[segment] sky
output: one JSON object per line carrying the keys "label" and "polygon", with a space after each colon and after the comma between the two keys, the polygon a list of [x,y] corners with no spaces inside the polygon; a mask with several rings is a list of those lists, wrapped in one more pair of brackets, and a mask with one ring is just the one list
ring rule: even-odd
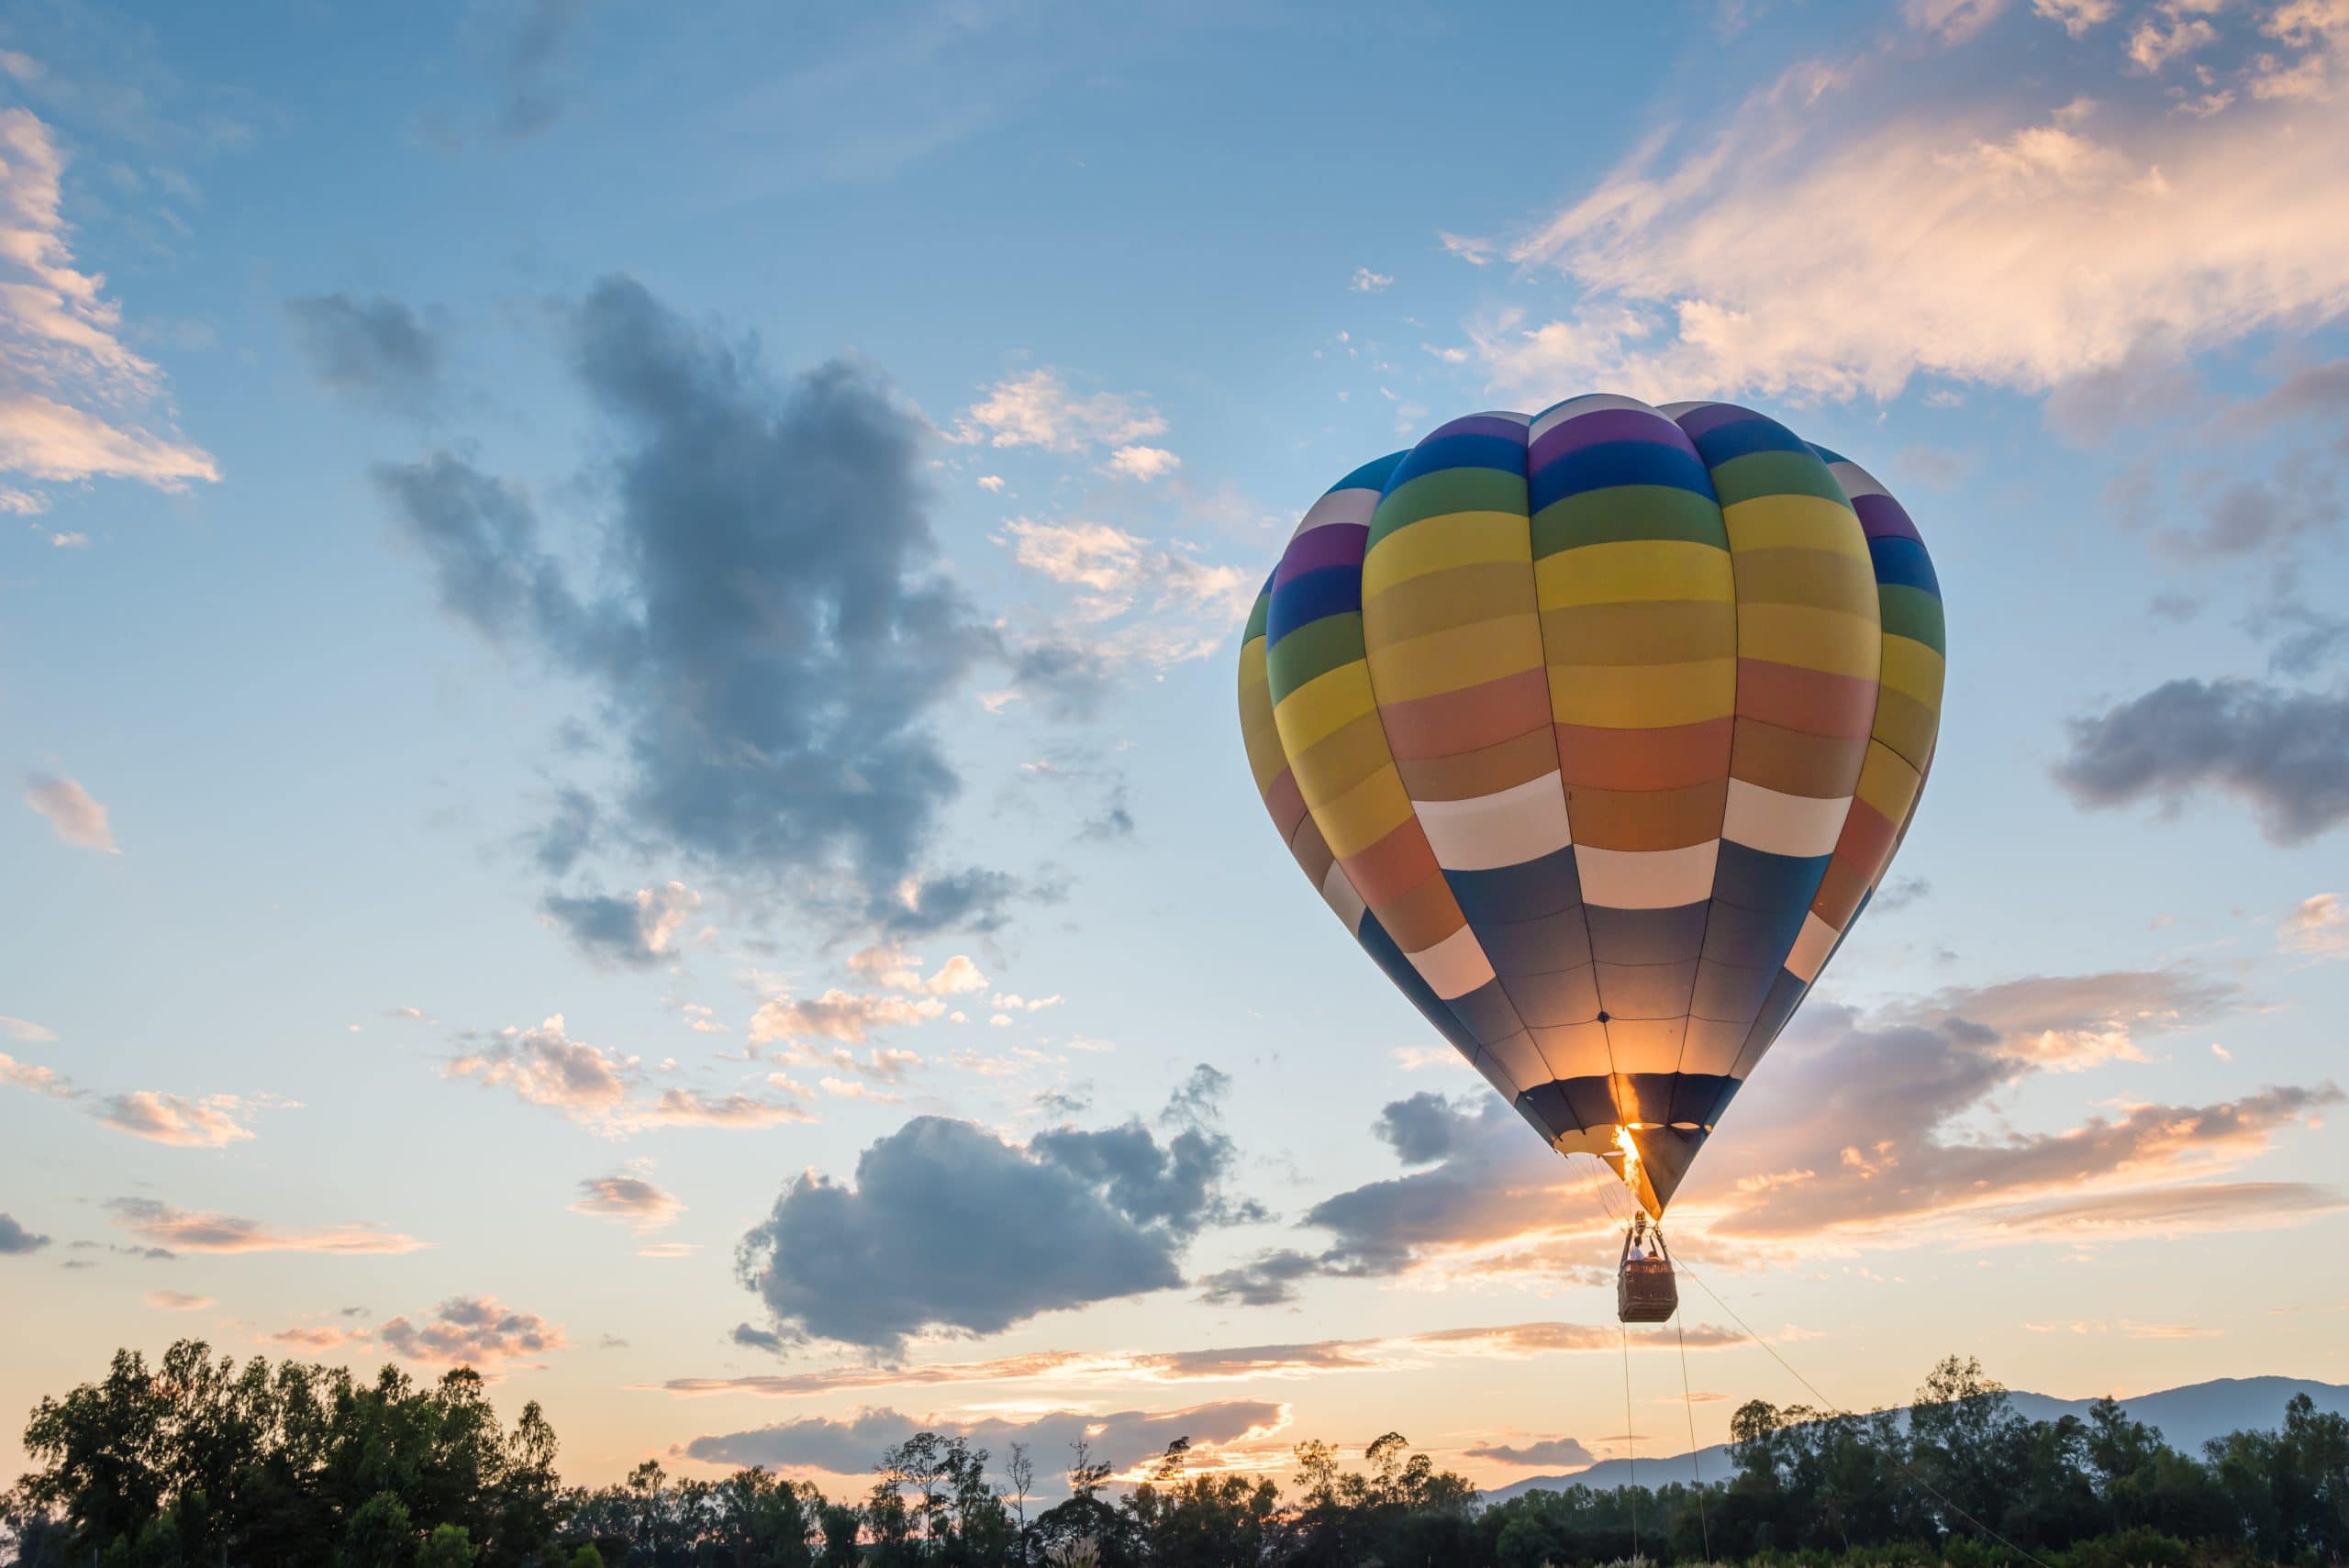
{"label": "sky", "polygon": [[[1845,1407],[1902,1401],[1944,1353],[2065,1398],[2273,1372],[2349,1383],[2340,1021],[2349,996],[2349,642],[2342,489],[2349,437],[2349,8],[2339,0],[1986,0],[1629,6],[898,4],[815,9],[554,0],[208,13],[28,0],[0,20],[0,865],[16,902],[0,963],[0,1469],[21,1469],[20,1415],[131,1345],[487,1373],[502,1409],[543,1402],[573,1480],[763,1463],[843,1492],[918,1426],[1132,1466],[1176,1435],[1236,1468],[1395,1430],[1483,1485],[1720,1439],[1738,1401],[1810,1399],[1779,1358]],[[1865,465],[1902,499],[1933,552],[1950,621],[1949,687],[1933,775],[1890,877],[1675,1200],[1687,1345],[1610,1319],[1622,1189],[1548,1151],[1378,974],[1298,875],[1255,797],[1234,712],[1239,630],[1297,517],[1341,475],[1461,415],[1590,393],[1745,402]]]}

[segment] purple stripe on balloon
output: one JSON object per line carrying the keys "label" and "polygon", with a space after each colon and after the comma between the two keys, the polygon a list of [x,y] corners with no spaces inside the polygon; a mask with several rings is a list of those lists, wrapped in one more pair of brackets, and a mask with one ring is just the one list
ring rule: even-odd
{"label": "purple stripe on balloon", "polygon": [[1692,409],[1679,417],[1676,422],[1693,441],[1723,426],[1765,417],[1755,412],[1732,404],[1712,403]]}
{"label": "purple stripe on balloon", "polygon": [[1439,428],[1423,439],[1430,440],[1453,436],[1486,436],[1516,440],[1521,444],[1526,438],[1530,423],[1520,417],[1481,414],[1454,419]]}
{"label": "purple stripe on balloon", "polygon": [[1902,538],[1923,543],[1913,522],[1896,500],[1887,495],[1867,495],[1855,499],[1853,506],[1862,523],[1865,536],[1871,539],[1891,537]]}
{"label": "purple stripe on balloon", "polygon": [[1365,557],[1369,528],[1363,525],[1331,524],[1310,529],[1294,539],[1274,573],[1273,587],[1277,587],[1308,572],[1338,565],[1360,565]]}
{"label": "purple stripe on balloon", "polygon": [[1537,472],[1562,454],[1602,443],[1627,440],[1643,440],[1665,444],[1694,454],[1695,449],[1688,436],[1670,419],[1649,410],[1608,408],[1572,417],[1545,431],[1531,446],[1529,473]]}

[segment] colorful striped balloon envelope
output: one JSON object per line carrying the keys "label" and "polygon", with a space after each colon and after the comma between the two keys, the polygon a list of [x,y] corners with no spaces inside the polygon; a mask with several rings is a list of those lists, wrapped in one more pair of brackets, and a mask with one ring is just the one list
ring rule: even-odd
{"label": "colorful striped balloon envelope", "polygon": [[1475,414],[1345,476],[1306,513],[1254,606],[1241,651],[1240,706],[1250,766],[1274,823],[1310,880],[1384,973],[1554,1149],[1606,1159],[1660,1218],[1694,1158],[1881,883],[1916,807],[1938,733],[1946,642],[1938,581],[1914,523],[1865,470],[1748,408],[1593,395],[1539,414]]}

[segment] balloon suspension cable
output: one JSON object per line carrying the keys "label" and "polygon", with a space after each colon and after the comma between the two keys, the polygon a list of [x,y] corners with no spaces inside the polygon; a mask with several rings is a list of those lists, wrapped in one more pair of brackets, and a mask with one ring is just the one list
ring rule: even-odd
{"label": "balloon suspension cable", "polygon": [[1625,1438],[1628,1459],[1627,1479],[1625,1490],[1630,1499],[1633,1555],[1635,1562],[1640,1557],[1639,1496],[1636,1480],[1636,1441],[1633,1430],[1632,1400],[1627,1325],[1619,1321],[1619,1331],[1621,1335],[1626,1421]]}
{"label": "balloon suspension cable", "polygon": [[[1703,1280],[1681,1263],[1677,1273],[1697,1284],[1753,1341],[1763,1349],[1831,1416],[1849,1420],[1857,1420],[1851,1413],[1829,1398],[1767,1340],[1755,1331],[1728,1303]],[[1879,1451],[1914,1484],[1976,1530],[2038,1568],[2051,1568],[2043,1560],[2009,1539],[1952,1500],[1896,1452]]]}
{"label": "balloon suspension cable", "polygon": [[1685,1314],[1675,1309],[1674,1321],[1678,1339],[1679,1356],[1684,1384],[1684,1406],[1687,1413],[1690,1445],[1689,1455],[1706,1562],[1712,1562],[1709,1522],[1701,1471],[1686,1348]]}

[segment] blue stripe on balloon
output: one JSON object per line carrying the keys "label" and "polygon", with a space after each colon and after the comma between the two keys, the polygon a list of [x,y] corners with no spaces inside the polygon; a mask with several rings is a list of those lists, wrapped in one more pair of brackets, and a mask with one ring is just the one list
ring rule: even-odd
{"label": "blue stripe on balloon", "polygon": [[1918,540],[1888,535],[1870,539],[1869,547],[1876,579],[1880,584],[1899,585],[1923,590],[1939,596],[1938,580],[1927,551]]}
{"label": "blue stripe on balloon", "polygon": [[1713,900],[1792,920],[1798,929],[1818,890],[1832,855],[1800,857],[1779,855],[1725,840],[1720,845],[1713,891]]}
{"label": "blue stripe on balloon", "polygon": [[1339,565],[1308,573],[1276,587],[1272,595],[1267,624],[1268,646],[1278,643],[1289,631],[1332,615],[1359,612],[1361,608],[1361,570],[1357,565]]}
{"label": "blue stripe on balloon", "polygon": [[1384,491],[1389,475],[1406,455],[1406,451],[1397,451],[1375,460],[1361,466],[1330,487],[1330,493],[1359,488]]}
{"label": "blue stripe on balloon", "polygon": [[1487,435],[1462,435],[1430,439],[1409,451],[1388,476],[1385,488],[1390,494],[1413,479],[1443,470],[1464,467],[1483,467],[1521,476],[1524,471],[1526,449],[1524,440]]}
{"label": "blue stripe on balloon", "polygon": [[1663,441],[1627,440],[1600,443],[1563,452],[1531,476],[1529,501],[1533,513],[1566,496],[1628,484],[1671,486],[1710,496],[1713,493],[1707,465],[1684,449]]}
{"label": "blue stripe on balloon", "polygon": [[1813,456],[1809,446],[1776,421],[1759,416],[1725,423],[1693,439],[1708,467],[1718,468],[1732,459],[1762,452],[1792,452]]}

